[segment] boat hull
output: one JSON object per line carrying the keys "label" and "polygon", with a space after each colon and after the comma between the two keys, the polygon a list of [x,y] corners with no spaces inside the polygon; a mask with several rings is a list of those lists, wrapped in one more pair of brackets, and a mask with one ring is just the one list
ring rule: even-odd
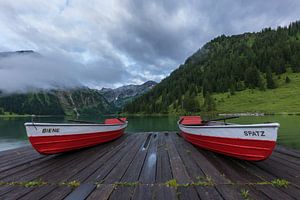
{"label": "boat hull", "polygon": [[128,124],[112,125],[114,124],[108,125],[102,124],[97,125],[87,124],[67,124],[33,123],[26,123],[25,125],[29,141],[35,149],[37,151],[42,154],[53,154],[76,150],[79,149],[93,146],[114,140],[122,136],[127,125]]}
{"label": "boat hull", "polygon": [[182,136],[188,141],[195,145],[200,147],[206,149],[229,156],[245,160],[260,161],[266,159],[271,155],[276,143],[277,135],[277,131],[280,124],[275,123],[271,124],[243,125],[234,125],[212,126],[187,126],[179,124]]}

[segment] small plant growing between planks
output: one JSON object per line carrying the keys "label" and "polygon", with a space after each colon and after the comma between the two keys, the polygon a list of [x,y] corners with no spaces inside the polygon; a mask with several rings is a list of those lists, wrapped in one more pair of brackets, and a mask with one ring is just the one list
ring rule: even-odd
{"label": "small plant growing between planks", "polygon": [[117,186],[122,187],[133,187],[138,185],[140,183],[138,182],[116,182],[112,185],[115,187],[119,187]]}
{"label": "small plant growing between planks", "polygon": [[32,180],[34,181],[20,182],[13,182],[3,183],[3,185],[17,186],[32,187],[36,187],[40,186],[47,185],[47,183],[41,180]]}
{"label": "small plant growing between planks", "polygon": [[249,191],[250,190],[242,189],[241,192],[241,196],[242,196],[244,200],[250,200]]}
{"label": "small plant growing between planks", "polygon": [[276,179],[272,181],[271,180],[271,185],[275,187],[283,187],[287,188],[290,183],[290,182],[284,179]]}
{"label": "small plant growing between planks", "polygon": [[165,182],[164,186],[165,185],[168,187],[182,187],[199,186],[213,186],[215,185],[212,179],[213,178],[206,176],[208,177],[197,177],[198,181],[196,182],[187,183],[183,184],[178,184],[176,180],[177,179],[172,179],[166,182]]}
{"label": "small plant growing between planks", "polygon": [[68,182],[64,182],[59,185],[65,186],[72,187],[70,188],[75,188],[79,186],[80,186],[80,182],[75,180]]}
{"label": "small plant growing between planks", "polygon": [[274,187],[282,187],[287,188],[290,183],[290,182],[284,179],[275,179],[271,181],[258,182],[251,185],[272,185]]}
{"label": "small plant growing between planks", "polygon": [[166,186],[169,187],[178,187],[179,185],[176,180],[177,179],[172,179],[166,182],[165,183]]}

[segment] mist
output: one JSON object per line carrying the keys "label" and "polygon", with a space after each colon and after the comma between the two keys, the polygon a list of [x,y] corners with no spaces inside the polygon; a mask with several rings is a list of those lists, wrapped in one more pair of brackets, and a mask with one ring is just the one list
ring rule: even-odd
{"label": "mist", "polygon": [[33,92],[39,90],[64,89],[69,89],[79,87],[89,87],[96,88],[112,86],[114,84],[122,80],[123,75],[128,74],[120,68],[114,67],[114,63],[104,63],[99,61],[87,64],[83,64],[78,62],[72,61],[72,57],[65,56],[57,54],[42,55],[37,53],[8,53],[11,55],[0,57],[0,91],[3,93],[22,93]]}

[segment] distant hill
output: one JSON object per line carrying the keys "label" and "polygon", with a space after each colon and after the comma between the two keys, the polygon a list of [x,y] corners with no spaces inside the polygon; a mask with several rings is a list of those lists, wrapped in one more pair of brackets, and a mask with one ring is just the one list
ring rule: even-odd
{"label": "distant hill", "polygon": [[115,106],[120,109],[121,108],[127,103],[131,101],[135,98],[136,98],[152,89],[157,83],[154,81],[148,81],[140,85],[127,85],[114,89],[107,88],[103,88],[100,90],[101,94],[105,97],[108,102],[113,104]]}
{"label": "distant hill", "polygon": [[[297,75],[300,71],[300,21],[291,23],[288,27],[279,27],[276,29],[266,28],[259,32],[255,33],[246,33],[238,35],[228,36],[222,35],[208,42],[168,76],[163,80],[152,90],[137,98],[133,101],[125,106],[124,112],[131,113],[183,113],[188,112],[193,113],[205,111],[230,112],[234,105],[227,107],[223,102],[231,103],[224,98],[227,97],[232,97],[239,106],[239,112],[243,112],[244,110],[259,111],[269,107],[271,112],[270,103],[277,105],[276,97],[280,97],[286,100],[294,98],[294,94],[300,93],[297,86],[298,81],[293,80],[293,78],[298,80]],[[267,93],[269,98],[262,101],[256,102],[255,90],[262,96]],[[273,105],[274,112],[278,111],[285,111],[278,103],[278,107]],[[239,95],[249,90],[253,91],[246,95]],[[283,94],[281,88],[288,88]],[[299,106],[295,112],[300,112],[300,106],[298,102]],[[244,96],[251,99],[245,102]]]}
{"label": "distant hill", "polygon": [[17,114],[26,114],[49,115],[72,115],[78,113],[82,115],[101,114],[106,114],[115,112],[115,107],[106,101],[99,91],[87,88],[76,88],[78,89],[42,91],[31,93],[22,94],[4,95],[0,96],[0,108],[3,108],[5,112],[9,112]]}

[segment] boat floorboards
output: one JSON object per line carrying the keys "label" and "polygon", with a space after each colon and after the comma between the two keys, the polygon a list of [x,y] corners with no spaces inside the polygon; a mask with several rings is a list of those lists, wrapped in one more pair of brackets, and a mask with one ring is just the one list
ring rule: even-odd
{"label": "boat floorboards", "polygon": [[85,199],[199,199],[300,199],[300,151],[278,146],[269,159],[259,162],[244,161],[228,157],[198,148],[187,142],[175,132],[147,132],[143,133],[126,134],[117,140],[102,145],[73,152],[48,156],[38,154],[31,146],[0,152],[0,199],[74,199],[78,200]]}

